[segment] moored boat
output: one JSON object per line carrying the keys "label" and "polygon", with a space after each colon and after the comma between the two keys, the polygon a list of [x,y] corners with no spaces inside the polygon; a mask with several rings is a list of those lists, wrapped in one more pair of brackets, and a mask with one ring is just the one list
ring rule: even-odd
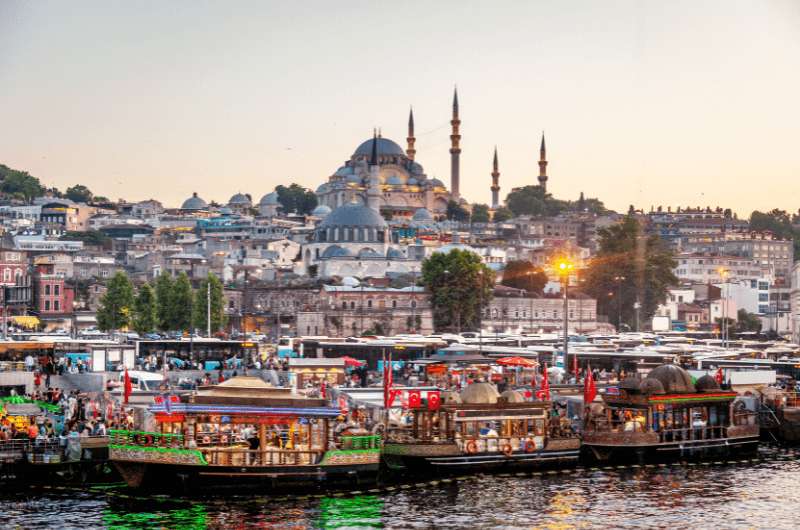
{"label": "moored boat", "polygon": [[354,427],[345,428],[339,409],[326,406],[325,401],[296,394],[289,389],[272,387],[255,377],[237,377],[216,386],[202,387],[186,404],[165,399],[151,406],[158,428],[153,432],[115,430],[110,432],[110,458],[130,487],[152,486],[173,487],[188,490],[210,485],[238,487],[279,488],[313,486],[322,487],[370,483],[376,480],[380,459],[380,437]]}
{"label": "moored boat", "polygon": [[410,426],[387,429],[382,458],[390,470],[401,473],[426,473],[440,475],[470,472],[504,471],[576,465],[580,454],[580,439],[567,422],[551,415],[552,405],[550,401],[527,402],[519,392],[509,391],[500,395],[491,383],[474,383],[439,405],[438,394],[409,411],[412,420]]}
{"label": "moored boat", "polygon": [[642,462],[752,454],[756,451],[759,438],[759,428],[756,413],[748,410],[734,392],[723,390],[712,376],[703,376],[694,383],[689,373],[676,365],[660,365],[650,372],[645,379],[627,379],[617,388],[607,390],[602,403],[594,402],[588,408],[584,423],[583,434],[584,457],[593,462],[628,461]]}

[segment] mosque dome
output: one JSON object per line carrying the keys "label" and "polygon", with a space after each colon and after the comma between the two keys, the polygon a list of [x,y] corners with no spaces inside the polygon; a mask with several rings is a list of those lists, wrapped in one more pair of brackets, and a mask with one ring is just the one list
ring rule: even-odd
{"label": "mosque dome", "polygon": [[233,215],[233,213],[234,213],[232,209],[226,206],[221,208],[220,207],[219,213],[220,215],[227,216]]}
{"label": "mosque dome", "polygon": [[419,181],[414,177],[409,177],[406,182],[407,184],[411,186],[415,186],[419,185]]}
{"label": "mosque dome", "polygon": [[318,194],[322,194],[328,191],[328,185],[327,183],[323,183],[316,189],[316,193]]}
{"label": "mosque dome", "polygon": [[663,388],[666,393],[691,393],[695,392],[695,387],[688,372],[675,364],[664,364],[652,370],[646,379],[654,379],[660,382]]}
{"label": "mosque dome", "polygon": [[386,255],[387,259],[401,259],[405,258],[403,252],[398,249],[394,248],[389,248]]}
{"label": "mosque dome", "polygon": [[332,210],[329,206],[325,205],[318,205],[312,212],[311,216],[320,217],[324,217],[330,214]]}
{"label": "mosque dome", "polygon": [[345,177],[349,175],[353,174],[353,168],[348,166],[342,166],[335,172],[334,176],[341,177]]}
{"label": "mosque dome", "polygon": [[376,211],[360,203],[350,203],[339,207],[332,211],[323,221],[320,225],[322,227],[370,227],[383,229],[387,227],[387,224],[383,217]]}
{"label": "mosque dome", "polygon": [[194,192],[193,195],[184,201],[180,209],[187,210],[203,210],[208,207],[207,203]]}
{"label": "mosque dome", "polygon": [[434,220],[432,215],[430,211],[425,208],[420,208],[415,211],[411,221],[420,222],[433,222]]}
{"label": "mosque dome", "polygon": [[270,206],[279,204],[277,192],[272,192],[267,194],[262,197],[259,203],[262,206]]}
{"label": "mosque dome", "polygon": [[356,287],[360,285],[360,284],[359,280],[351,276],[347,276],[342,279],[342,285],[352,287]]}
{"label": "mosque dome", "polygon": [[721,390],[719,385],[715,378],[709,375],[705,375],[696,380],[695,387],[698,392],[713,392]]}
{"label": "mosque dome", "polygon": [[323,258],[346,257],[352,257],[352,253],[348,250],[338,245],[333,245],[325,249],[321,256]]}
{"label": "mosque dome", "polygon": [[359,259],[372,258],[384,258],[380,254],[371,248],[363,248],[358,252],[357,256]]}
{"label": "mosque dome", "polygon": [[238,206],[251,206],[251,199],[246,195],[241,193],[237,193],[230,198],[228,202],[229,205]]}
{"label": "mosque dome", "polygon": [[397,186],[403,186],[403,181],[398,175],[394,174],[387,179],[386,183],[390,185]]}
{"label": "mosque dome", "polygon": [[430,186],[433,187],[445,187],[443,182],[440,180],[435,178],[428,181]]}
{"label": "mosque dome", "polygon": [[349,173],[351,174],[347,175],[346,179],[348,183],[354,183],[359,184],[363,181],[362,180],[360,176],[353,173]]}
{"label": "mosque dome", "polygon": [[418,175],[422,175],[423,173],[423,168],[420,164],[416,162],[412,162],[410,166],[410,170],[412,174]]}
{"label": "mosque dome", "polygon": [[485,382],[477,382],[469,385],[463,390],[460,393],[461,402],[467,404],[493,404],[497,402],[500,395],[495,385]]}
{"label": "mosque dome", "polygon": [[[405,156],[405,153],[401,146],[389,139],[380,137],[376,139],[377,143],[377,156]],[[370,157],[372,152],[372,146],[373,138],[370,138],[359,145],[352,156],[355,157],[363,156]]]}

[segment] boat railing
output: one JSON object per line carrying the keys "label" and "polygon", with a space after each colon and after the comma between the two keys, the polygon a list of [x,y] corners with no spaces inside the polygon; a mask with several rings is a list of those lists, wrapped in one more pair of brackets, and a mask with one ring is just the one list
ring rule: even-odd
{"label": "boat railing", "polygon": [[771,399],[774,404],[776,409],[800,407],[800,393],[792,391],[781,391],[772,397]]}
{"label": "boat railing", "polygon": [[123,430],[113,429],[109,431],[109,443],[113,445],[128,446],[150,447],[179,448],[183,448],[184,437],[180,434],[171,434],[142,431]]}
{"label": "boat railing", "polygon": [[289,466],[314,465],[321,461],[325,452],[321,450],[269,449],[265,450],[233,447],[209,448],[199,448],[209,465],[247,467],[278,466],[284,465]]}
{"label": "boat railing", "polygon": [[380,435],[344,435],[346,436],[341,436],[339,445],[342,450],[358,450],[377,449],[381,447],[381,442],[382,440]]}
{"label": "boat railing", "polygon": [[[478,453],[496,453],[500,452],[504,453],[522,451],[530,451],[541,448],[542,442],[542,437],[531,434],[527,436],[471,436],[460,438],[456,437],[456,443],[461,451],[471,454]],[[539,441],[537,446],[537,437]]]}
{"label": "boat railing", "polygon": [[723,426],[704,426],[702,427],[692,427],[663,429],[658,431],[659,438],[659,442],[663,443],[707,440],[727,438],[727,427]]}

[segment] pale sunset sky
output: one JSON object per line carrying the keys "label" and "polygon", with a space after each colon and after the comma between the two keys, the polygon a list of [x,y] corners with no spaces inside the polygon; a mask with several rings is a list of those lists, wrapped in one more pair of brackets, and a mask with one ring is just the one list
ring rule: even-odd
{"label": "pale sunset sky", "polygon": [[489,203],[492,149],[499,146],[501,197],[513,187],[536,183],[539,135],[546,130],[551,191],[557,198],[574,199],[582,191],[618,210],[655,205],[731,207],[741,215],[775,207],[796,211],[800,206],[800,1],[786,0],[353,2],[349,1],[60,1],[0,0],[0,163],[31,172],[49,186],[87,185],[97,194],[133,200],[155,198],[174,208],[195,190],[205,199],[224,202],[237,191],[251,193],[256,201],[279,184],[294,182],[316,189],[376,127],[405,148],[407,113],[413,104],[417,131],[417,158],[428,174],[449,184],[449,121],[453,85],[458,85],[462,124],[461,193],[471,202]]}

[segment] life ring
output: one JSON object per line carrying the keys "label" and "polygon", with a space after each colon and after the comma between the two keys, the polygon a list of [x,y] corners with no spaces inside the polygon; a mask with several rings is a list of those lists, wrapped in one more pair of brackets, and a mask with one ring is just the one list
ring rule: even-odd
{"label": "life ring", "polygon": [[226,435],[222,435],[220,439],[221,444],[227,444],[228,442],[228,436]]}
{"label": "life ring", "polygon": [[506,444],[502,446],[501,450],[503,454],[507,457],[510,457],[513,453],[513,448],[510,443],[506,443]]}
{"label": "life ring", "polygon": [[202,439],[202,443],[206,445],[210,445],[211,443],[211,438],[209,435],[205,435]]}
{"label": "life ring", "polygon": [[536,450],[536,446],[535,442],[531,439],[530,438],[525,440],[525,450],[527,453],[531,453],[535,451]]}
{"label": "life ring", "polygon": [[477,453],[478,449],[477,444],[475,440],[472,440],[468,441],[465,447],[465,451],[469,454],[473,454]]}
{"label": "life ring", "polygon": [[153,436],[148,434],[144,436],[144,445],[147,446],[151,446],[153,443]]}

